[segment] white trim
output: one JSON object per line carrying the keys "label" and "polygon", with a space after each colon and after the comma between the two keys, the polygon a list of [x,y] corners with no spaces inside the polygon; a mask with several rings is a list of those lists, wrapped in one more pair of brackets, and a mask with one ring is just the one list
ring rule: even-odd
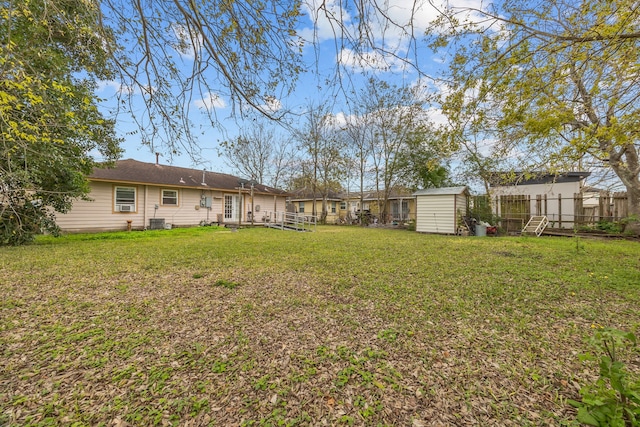
{"label": "white trim", "polygon": [[[180,206],[179,193],[180,192],[176,189],[170,189],[162,188],[160,191],[160,204],[163,206],[176,207]],[[171,192],[175,193],[175,203],[165,203],[164,201],[165,197],[164,193],[165,191],[167,192]]]}
{"label": "white trim", "polygon": [[[137,212],[137,187],[124,186],[120,186],[116,185],[113,189],[113,193],[114,209],[115,212],[126,212],[133,213]],[[118,196],[118,190],[124,190],[133,192],[133,202],[128,201],[131,199],[126,198],[121,195],[119,201]]]}

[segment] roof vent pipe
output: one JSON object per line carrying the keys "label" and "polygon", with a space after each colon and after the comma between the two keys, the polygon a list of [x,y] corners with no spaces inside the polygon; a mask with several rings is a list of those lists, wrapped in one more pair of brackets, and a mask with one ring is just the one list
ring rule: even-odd
{"label": "roof vent pipe", "polygon": [[156,152],[155,154],[156,158],[156,166],[160,165],[159,164],[159,157],[160,153]]}

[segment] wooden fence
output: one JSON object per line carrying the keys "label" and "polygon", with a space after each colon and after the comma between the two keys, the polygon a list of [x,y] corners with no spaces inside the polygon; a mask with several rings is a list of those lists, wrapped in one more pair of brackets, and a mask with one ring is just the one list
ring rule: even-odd
{"label": "wooden fence", "polygon": [[[501,227],[507,231],[520,231],[532,215],[545,215],[549,219],[551,228],[572,228],[582,226],[594,225],[600,221],[607,221],[614,222],[628,217],[627,193],[614,193],[602,192],[597,195],[574,194],[570,197],[564,197],[560,194],[555,197],[550,197],[545,194],[533,196],[529,195],[508,195],[496,196],[492,201],[491,205],[494,215],[499,219]],[[476,197],[475,204],[487,203]]]}

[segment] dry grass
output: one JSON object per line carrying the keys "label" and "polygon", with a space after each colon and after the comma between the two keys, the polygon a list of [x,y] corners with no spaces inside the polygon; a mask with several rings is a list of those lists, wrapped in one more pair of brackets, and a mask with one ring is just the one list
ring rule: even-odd
{"label": "dry grass", "polygon": [[42,239],[34,247],[0,248],[0,425],[193,425],[410,425],[561,425],[575,417],[565,399],[577,399],[578,386],[598,373],[577,359],[594,323],[637,331],[639,323],[640,276],[638,243],[583,241],[549,238],[469,238],[432,236],[396,230],[320,227],[316,233],[291,233],[252,228],[233,233],[206,228],[200,229]]}

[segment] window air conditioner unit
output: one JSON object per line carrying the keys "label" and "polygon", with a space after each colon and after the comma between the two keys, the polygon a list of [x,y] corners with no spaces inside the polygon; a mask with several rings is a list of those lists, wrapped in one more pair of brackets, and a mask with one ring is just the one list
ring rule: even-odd
{"label": "window air conditioner unit", "polygon": [[132,212],[133,210],[133,206],[131,205],[118,205],[118,209],[116,209],[120,212]]}

